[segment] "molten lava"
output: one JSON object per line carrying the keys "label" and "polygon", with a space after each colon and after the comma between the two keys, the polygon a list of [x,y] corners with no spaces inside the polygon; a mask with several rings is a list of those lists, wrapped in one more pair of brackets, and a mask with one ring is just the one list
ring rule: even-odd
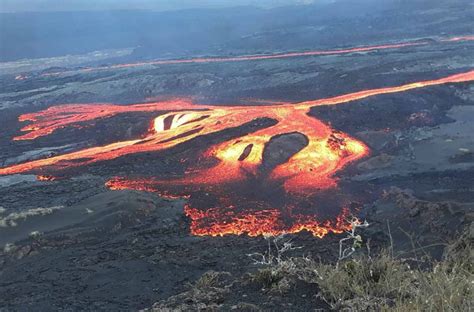
{"label": "molten lava", "polygon": [[[349,164],[368,155],[369,151],[365,144],[308,115],[310,109],[315,106],[335,105],[383,94],[394,93],[441,84],[474,81],[474,70],[438,79],[411,83],[399,86],[367,90],[325,99],[295,103],[285,103],[278,105],[250,106],[223,106],[197,105],[184,100],[122,106],[108,104],[86,105],[64,105],[51,107],[43,111],[20,116],[19,120],[32,122],[22,129],[25,133],[14,140],[29,140],[50,134],[62,128],[82,125],[94,120],[113,117],[118,114],[134,112],[156,112],[160,115],[153,120],[151,130],[144,137],[81,150],[70,153],[0,168],[0,175],[4,175],[43,170],[54,171],[106,161],[133,154],[166,150],[200,136],[216,133],[232,128],[237,128],[260,118],[272,119],[275,123],[262,129],[210,146],[203,153],[202,160],[214,160],[215,165],[210,167],[198,162],[180,178],[115,178],[106,183],[108,187],[115,190],[129,189],[156,192],[163,196],[192,198],[197,193],[215,194],[218,206],[199,208],[187,204],[185,211],[191,220],[191,232],[196,235],[248,234],[252,236],[267,234],[296,233],[305,230],[320,238],[329,232],[338,233],[347,229],[347,224],[343,222],[346,210],[335,219],[331,218],[323,222],[317,213],[300,210],[287,203],[303,201],[316,194],[335,188],[337,181],[335,174]],[[307,140],[306,146],[281,163],[269,169],[264,167],[264,151],[272,138],[296,132],[304,135]],[[255,183],[263,187],[281,189],[289,199],[282,209],[250,200],[253,195],[239,195],[234,185],[244,185],[248,183]]]}
{"label": "molten lava", "polygon": [[[246,55],[231,57],[219,57],[197,58],[185,59],[157,60],[133,63],[125,64],[118,64],[107,66],[91,67],[83,68],[76,70],[70,70],[58,72],[51,72],[42,74],[43,77],[82,72],[88,72],[97,71],[118,69],[157,65],[187,64],[198,63],[213,63],[230,62],[255,61],[290,58],[314,56],[337,55],[385,50],[399,49],[409,47],[431,45],[433,41],[423,40],[425,41],[415,41],[369,46],[365,46],[342,49],[330,50],[281,53],[262,55]],[[467,35],[440,39],[439,43],[453,42],[470,41],[474,40],[474,36]]]}
{"label": "molten lava", "polygon": [[57,180],[57,178],[53,176],[47,175],[37,175],[36,178],[39,181],[53,181]]}
{"label": "molten lava", "polygon": [[293,234],[298,233],[304,230],[309,232],[315,236],[321,238],[330,233],[338,234],[351,229],[350,225],[347,221],[350,214],[349,209],[342,209],[342,212],[332,221],[329,220],[322,222],[315,220],[314,216],[302,215],[295,215],[291,216],[291,223],[288,223],[288,219],[283,216],[281,211],[274,209],[270,210],[242,211],[236,211],[235,207],[223,208],[211,208],[204,211],[185,205],[185,213],[191,220],[191,234],[199,236],[208,236],[239,235],[246,234],[250,236],[269,235]]}
{"label": "molten lava", "polygon": [[461,36],[455,37],[444,39],[442,41],[446,42],[450,42],[467,41],[474,41],[474,36],[472,35],[468,35],[466,36]]}

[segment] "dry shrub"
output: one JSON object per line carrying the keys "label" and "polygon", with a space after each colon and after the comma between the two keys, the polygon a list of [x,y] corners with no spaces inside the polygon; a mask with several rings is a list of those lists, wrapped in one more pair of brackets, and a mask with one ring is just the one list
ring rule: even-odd
{"label": "dry shrub", "polygon": [[317,285],[319,289],[319,296],[335,309],[357,311],[471,311],[474,306],[473,297],[473,289],[474,281],[472,240],[468,234],[464,234],[458,241],[447,247],[443,261],[431,263],[423,268],[410,266],[404,259],[396,259],[387,252],[383,252],[372,258],[365,256],[345,260],[335,264],[323,264],[308,258],[300,257],[283,259],[267,266],[252,275],[254,280],[259,282],[265,288],[281,290],[283,283],[291,286],[298,280]]}
{"label": "dry shrub", "polygon": [[278,265],[272,266],[273,267],[263,268],[254,273],[249,274],[249,281],[254,284],[266,291],[277,292],[281,294],[289,291],[292,287],[294,283],[293,273],[283,266],[283,262]]}
{"label": "dry shrub", "polygon": [[250,281],[260,286],[265,289],[269,289],[275,287],[284,276],[283,272],[279,271],[281,270],[276,270],[272,268],[263,268],[254,273],[250,275]]}
{"label": "dry shrub", "polygon": [[319,273],[319,280],[315,281],[319,285],[321,297],[335,308],[350,307],[359,310],[364,310],[373,308],[383,305],[393,305],[394,302],[401,300],[410,296],[411,289],[416,280],[415,273],[411,270],[409,266],[399,261],[394,260],[385,253],[373,259],[365,258],[354,259],[348,260],[342,263],[337,267],[333,265],[327,265],[315,263],[313,269]]}
{"label": "dry shrub", "polygon": [[474,294],[473,290],[474,282],[474,266],[473,239],[467,230],[458,240],[446,248],[445,253],[444,260],[435,264],[431,270],[424,271],[420,270],[416,271],[417,283],[412,289],[413,293],[408,300],[404,300],[396,303],[392,310],[399,311],[471,311],[474,306]]}
{"label": "dry shrub", "polygon": [[230,274],[228,273],[218,272],[212,271],[208,271],[203,274],[195,283],[195,284],[191,286],[198,289],[202,289],[218,287],[221,283],[224,276],[228,276]]}
{"label": "dry shrub", "polygon": [[413,293],[408,297],[403,300],[397,301],[395,305],[386,311],[472,311],[474,294],[472,288],[474,281],[473,272],[467,272],[461,263],[452,263],[442,262],[435,265],[434,269],[426,272],[420,271],[416,271],[416,278],[417,284],[410,288]]}
{"label": "dry shrub", "polygon": [[189,290],[159,302],[155,303],[151,309],[147,309],[142,311],[162,312],[173,311],[173,312],[186,311],[218,311],[229,292],[229,280],[230,274],[226,272],[218,272],[210,271],[205,273],[193,284],[189,284]]}
{"label": "dry shrub", "polygon": [[248,275],[248,281],[259,286],[263,290],[284,293],[291,289],[295,281],[294,276],[296,267],[292,261],[285,260],[286,253],[299,249],[301,248],[293,246],[291,239],[286,239],[285,235],[280,235],[275,237],[271,236],[266,236],[265,239],[267,241],[268,247],[267,251],[263,253],[255,253],[247,255],[251,257],[256,265],[261,265],[265,266],[256,272]]}

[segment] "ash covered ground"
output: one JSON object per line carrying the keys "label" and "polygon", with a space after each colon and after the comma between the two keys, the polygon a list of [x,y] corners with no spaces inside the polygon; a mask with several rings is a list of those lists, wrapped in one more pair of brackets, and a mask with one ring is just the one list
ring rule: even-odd
{"label": "ash covered ground", "polygon": [[[284,296],[267,293],[251,283],[245,287],[229,286],[230,291],[215,294],[199,307],[182,295],[204,273],[210,271],[227,272],[236,277],[259,268],[248,254],[264,252],[268,242],[263,236],[227,235],[214,237],[191,235],[191,219],[183,212],[188,201],[201,205],[216,203],[211,191],[194,191],[190,199],[173,199],[161,197],[154,193],[129,190],[110,190],[105,183],[116,176],[135,177],[145,176],[182,177],[199,159],[198,155],[214,144],[273,125],[272,118],[264,118],[187,141],[165,150],[132,154],[73,168],[35,168],[27,172],[0,176],[0,297],[0,311],[35,310],[137,310],[146,308],[194,310],[208,306],[223,310],[259,309],[269,311],[307,311],[316,308],[329,309],[316,295],[317,286],[301,284]],[[84,70],[61,58],[61,68],[24,72],[24,63],[17,64],[22,72],[12,71],[0,77],[0,121],[3,127],[0,142],[0,168],[122,141],[140,138],[149,131],[151,122],[160,112],[131,112],[80,123],[75,127],[65,127],[33,140],[15,141],[25,123],[18,121],[19,116],[62,104],[107,103],[128,106],[133,104],[188,99],[199,105],[232,106],[256,106],[303,102],[368,90],[433,80],[471,71],[474,66],[472,13],[472,6],[460,1],[459,6],[434,4],[432,8],[418,8],[413,12],[397,11],[384,12],[397,27],[386,31],[386,40],[370,32],[351,43],[350,36],[337,35],[331,40],[324,36],[324,46],[308,45],[307,28],[294,30],[300,35],[298,47],[326,50],[407,42],[427,42],[421,45],[351,53],[230,62],[167,64]],[[424,87],[396,93],[377,95],[339,105],[324,105],[311,108],[309,115],[367,145],[371,153],[336,172],[337,187],[304,201],[310,207],[323,205],[326,210],[339,209],[341,201],[354,208],[352,212],[371,225],[360,234],[376,251],[392,244],[397,252],[409,254],[418,251],[440,258],[445,243],[468,227],[472,236],[474,176],[474,84],[473,80]],[[330,233],[321,239],[305,231],[290,235],[298,249],[291,255],[310,255],[325,262],[336,261],[341,235]],[[280,136],[266,144],[262,166],[270,168],[285,161],[307,144],[304,136],[293,133]],[[362,18],[346,21],[345,30],[363,24]],[[410,14],[424,17],[405,23],[396,22]],[[282,53],[288,50],[262,46],[260,51]],[[239,48],[240,55],[255,54],[255,49]],[[228,47],[217,56],[225,57],[236,51]],[[40,181],[37,176],[54,177],[53,181]],[[262,193],[273,201],[278,195]],[[274,39],[278,33],[261,33]],[[468,40],[445,40],[465,36]],[[188,58],[203,57],[189,52]],[[262,194],[256,194],[255,202],[261,201]],[[441,14],[446,20],[432,18]],[[99,65],[89,61],[84,66]]]}

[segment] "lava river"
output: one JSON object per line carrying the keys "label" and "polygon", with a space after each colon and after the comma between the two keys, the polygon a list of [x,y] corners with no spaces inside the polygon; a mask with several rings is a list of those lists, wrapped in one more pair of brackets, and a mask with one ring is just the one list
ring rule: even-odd
{"label": "lava river", "polygon": [[[285,103],[278,105],[252,106],[222,106],[198,105],[186,100],[180,100],[123,106],[107,104],[80,104],[54,106],[42,111],[20,116],[19,121],[30,123],[22,129],[24,133],[13,140],[31,140],[48,135],[61,128],[81,125],[94,120],[108,118],[119,114],[138,112],[156,112],[158,116],[152,121],[150,129],[143,137],[85,149],[61,155],[0,168],[0,175],[6,175],[30,172],[40,174],[44,172],[59,172],[65,168],[80,167],[135,154],[164,151],[198,137],[218,133],[230,128],[237,128],[256,120],[264,118],[274,120],[272,124],[231,139],[205,147],[197,162],[180,177],[116,177],[106,183],[109,188],[115,190],[131,189],[155,192],[163,196],[188,198],[189,203],[185,207],[185,213],[191,220],[191,232],[195,235],[205,235],[246,234],[251,236],[299,232],[305,230],[320,238],[330,232],[339,233],[347,229],[348,225],[345,219],[350,212],[345,203],[339,203],[343,208],[330,217],[322,217],[317,208],[319,194],[336,189],[337,181],[335,174],[349,164],[369,155],[369,149],[365,144],[308,115],[310,109],[316,106],[341,104],[377,95],[402,92],[413,89],[443,84],[474,81],[474,70],[434,80],[422,81],[398,86],[367,90],[329,98],[298,103]],[[283,161],[270,168],[263,167],[265,150],[271,140],[281,135],[298,133],[306,138],[306,145]],[[279,205],[264,196],[280,198]],[[210,194],[214,200],[209,200],[204,194]]]}
{"label": "lava river", "polygon": [[[133,63],[117,64],[106,66],[90,67],[82,68],[75,70],[70,70],[44,73],[42,76],[56,76],[62,74],[71,74],[79,72],[93,72],[97,71],[118,69],[131,68],[146,66],[161,65],[207,63],[220,63],[231,62],[254,61],[270,60],[303,57],[337,55],[341,55],[355,53],[362,53],[387,50],[396,50],[404,48],[430,45],[436,43],[446,43],[470,41],[474,41],[474,36],[470,35],[452,37],[426,40],[409,41],[368,46],[363,46],[331,50],[315,50],[307,51],[269,54],[255,55],[243,55],[231,57],[209,57],[182,59],[155,60]],[[27,79],[28,78],[20,75],[17,80]]]}

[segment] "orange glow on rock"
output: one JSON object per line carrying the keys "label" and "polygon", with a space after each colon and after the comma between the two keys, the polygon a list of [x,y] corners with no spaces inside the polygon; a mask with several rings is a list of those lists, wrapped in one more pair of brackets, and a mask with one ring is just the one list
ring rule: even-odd
{"label": "orange glow on rock", "polygon": [[53,181],[57,180],[57,178],[53,176],[47,175],[37,175],[36,178],[39,181]]}
{"label": "orange glow on rock", "polygon": [[[156,192],[162,196],[172,198],[182,197],[187,198],[192,194],[201,190],[215,194],[221,199],[220,206],[203,210],[187,206],[185,210],[191,221],[192,234],[217,236],[228,234],[247,234],[251,236],[272,234],[295,233],[305,230],[320,238],[328,233],[339,233],[347,228],[341,215],[333,221],[319,221],[316,215],[308,215],[297,212],[285,213],[281,210],[266,207],[262,209],[236,209],[232,202],[240,197],[228,193],[229,185],[244,184],[251,179],[281,187],[287,195],[296,199],[309,197],[322,191],[334,188],[337,184],[336,174],[349,164],[368,155],[369,150],[365,144],[308,115],[310,109],[315,106],[341,104],[378,95],[402,92],[413,89],[449,83],[474,81],[474,70],[438,79],[423,81],[392,87],[366,90],[335,97],[298,103],[285,103],[278,105],[250,106],[222,106],[200,105],[184,100],[122,106],[107,104],[87,105],[83,104],[54,106],[39,112],[20,116],[19,121],[28,121],[32,123],[22,129],[25,133],[14,140],[30,140],[50,134],[59,129],[130,112],[156,112],[161,114],[153,120],[150,131],[143,137],[85,149],[70,153],[0,168],[0,176],[46,169],[54,171],[106,161],[133,154],[166,150],[200,136],[217,133],[230,128],[236,128],[259,118],[268,118],[275,121],[274,125],[208,147],[201,157],[218,163],[211,167],[202,166],[198,163],[180,178],[154,179],[115,178],[106,183],[108,187],[115,190],[129,189]],[[263,156],[267,144],[273,137],[296,132],[304,135],[308,142],[305,147],[268,172],[262,172]]]}

